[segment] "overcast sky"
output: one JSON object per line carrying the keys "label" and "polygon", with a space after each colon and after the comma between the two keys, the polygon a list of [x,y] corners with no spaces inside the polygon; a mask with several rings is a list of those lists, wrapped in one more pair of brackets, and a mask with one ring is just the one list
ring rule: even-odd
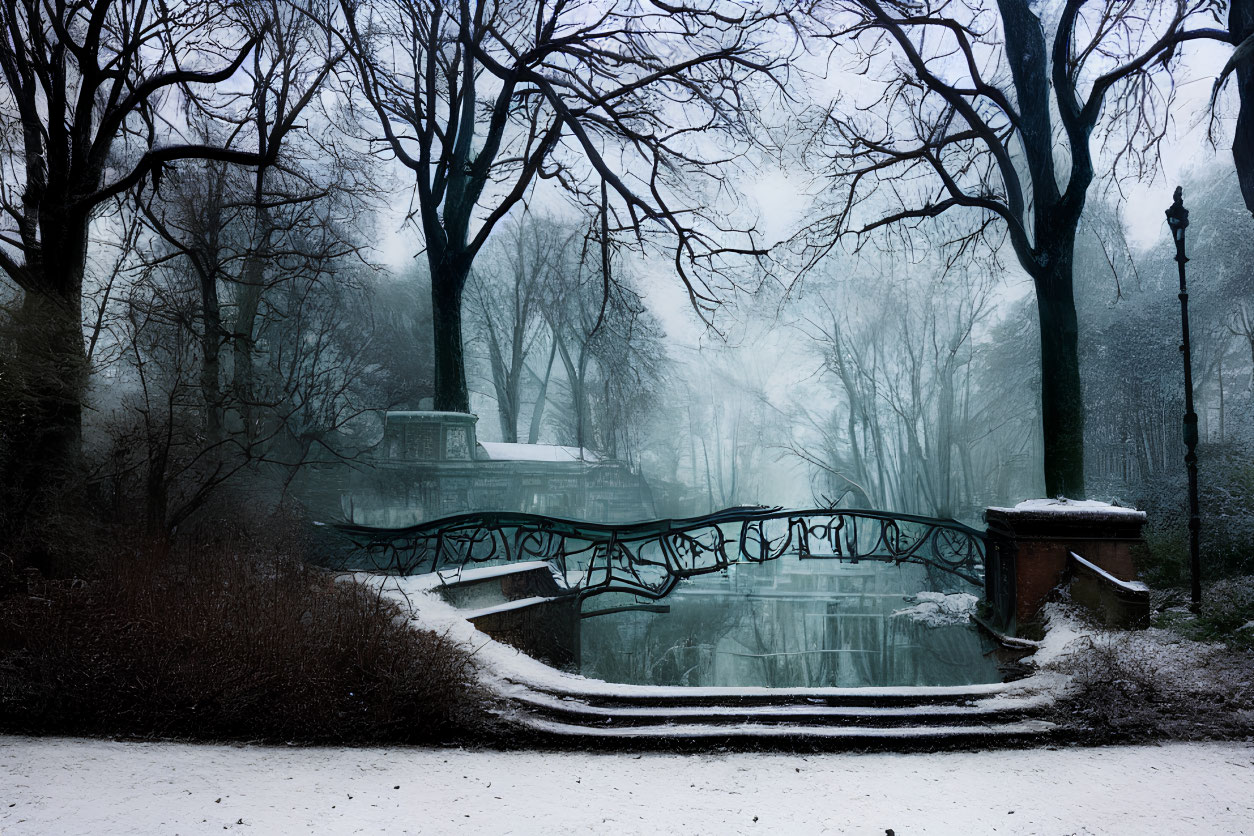
{"label": "overcast sky", "polygon": [[[1172,191],[1192,169],[1219,168],[1235,176],[1228,143],[1236,110],[1229,104],[1217,125],[1218,150],[1207,141],[1207,105],[1214,82],[1230,52],[1225,46],[1202,42],[1191,44],[1179,66],[1177,104],[1164,143],[1161,169],[1152,182],[1123,183],[1122,196],[1099,177],[1090,192],[1090,205],[1105,195],[1120,205],[1133,248],[1146,248],[1157,242],[1165,227],[1163,211],[1170,205]],[[816,187],[807,175],[788,177],[782,170],[759,167],[757,177],[743,177],[737,185],[747,205],[756,205],[764,240],[775,242],[793,232],[811,207],[805,195]],[[650,304],[675,342],[691,346],[722,340],[718,335],[707,333],[690,310],[688,298],[668,258],[654,258],[646,262],[637,259],[635,265]],[[379,217],[379,249],[384,261],[399,270],[411,264],[421,245],[421,235],[415,226],[402,224],[413,179],[397,165],[396,198],[390,203],[394,210]],[[535,196],[535,205],[570,211],[561,197],[539,191]],[[1027,291],[1026,276],[1008,275],[1005,291],[1011,297]],[[1195,222],[1204,223],[1206,207],[1189,203],[1187,193],[1185,199]],[[844,74],[832,74],[818,85],[838,89]],[[724,331],[724,336],[736,343],[744,336]],[[1235,99],[1230,89],[1220,101]],[[1014,271],[1013,258],[1006,265]]]}

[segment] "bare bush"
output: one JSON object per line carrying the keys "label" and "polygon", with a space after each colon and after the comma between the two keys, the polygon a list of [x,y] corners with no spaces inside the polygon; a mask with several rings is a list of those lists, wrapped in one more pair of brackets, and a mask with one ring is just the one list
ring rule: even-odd
{"label": "bare bush", "polygon": [[1120,741],[1159,738],[1192,739],[1237,737],[1254,733],[1254,653],[1228,652],[1220,645],[1190,641],[1169,630],[1151,629],[1132,632],[1096,632],[1084,637],[1074,651],[1048,665],[1048,669],[1072,676],[1072,687],[1058,705],[1059,722],[1084,732],[1087,740]]}
{"label": "bare bush", "polygon": [[14,732],[94,734],[301,741],[361,741],[422,742],[468,738],[486,714],[484,693],[475,685],[473,662],[465,651],[443,636],[410,629],[394,606],[373,591],[337,580],[300,562],[279,535],[268,542],[230,538],[165,548],[128,549],[110,556],[100,580],[45,580],[33,575],[25,591],[0,600],[0,726]]}

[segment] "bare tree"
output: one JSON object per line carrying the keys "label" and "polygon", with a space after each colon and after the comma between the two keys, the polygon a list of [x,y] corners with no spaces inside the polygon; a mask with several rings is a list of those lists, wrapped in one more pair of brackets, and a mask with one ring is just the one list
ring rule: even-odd
{"label": "bare tree", "polygon": [[863,507],[886,507],[951,517],[972,507],[981,473],[975,473],[974,450],[979,444],[983,401],[971,379],[980,330],[990,310],[991,273],[981,268],[944,273],[935,261],[910,264],[910,279],[885,278],[903,273],[900,259],[888,256],[843,268],[851,274],[839,284],[840,298],[825,290],[803,299],[803,329],[822,359],[822,372],[839,383],[837,407],[817,416],[803,407],[800,413],[822,442],[814,447],[800,439],[792,444],[792,452],[825,475],[824,494],[830,502],[850,496]]}
{"label": "bare tree", "polygon": [[820,17],[831,25],[820,34],[856,50],[864,77],[886,73],[873,102],[829,112],[835,173],[845,188],[833,213],[814,228],[864,236],[887,227],[902,231],[948,211],[970,219],[970,231],[956,242],[960,249],[993,232],[1007,237],[1016,258],[1034,282],[1041,336],[1041,400],[1046,491],[1051,495],[1084,496],[1083,407],[1072,274],[1077,227],[1095,174],[1093,143],[1102,138],[1115,155],[1115,168],[1141,170],[1152,164],[1173,94],[1172,61],[1182,44],[1199,39],[1228,40],[1227,31],[1209,26],[1213,4],[1204,0],[1134,3],[1065,0],[1054,19],[1044,20],[1031,0],[922,0],[835,0],[822,4]]}
{"label": "bare tree", "polygon": [[490,372],[503,442],[518,441],[518,424],[523,405],[523,385],[527,367],[527,359],[543,330],[544,284],[553,282],[554,274],[568,267],[566,249],[577,242],[578,230],[560,225],[555,219],[525,213],[509,223],[491,261],[472,271],[470,308],[475,323],[487,348]]}
{"label": "bare tree", "polygon": [[196,277],[200,292],[200,305],[194,312],[200,317],[201,395],[204,403],[206,441],[213,446],[223,439],[225,399],[222,383],[222,350],[230,335],[224,319],[221,289],[229,271],[232,254],[229,243],[240,206],[230,190],[239,185],[225,164],[210,160],[201,166],[187,169],[167,178],[164,198],[139,201],[148,226],[169,245],[155,256],[162,261],[183,256]]}
{"label": "bare tree", "polygon": [[727,242],[725,219],[705,208],[680,203],[683,178],[698,171],[716,171],[726,156],[709,150],[706,138],[737,133],[752,109],[745,97],[748,79],[775,69],[757,38],[769,16],[723,0],[673,4],[653,0],[600,4],[402,0],[342,0],[347,42],[357,65],[363,93],[377,121],[380,141],[415,177],[415,203],[430,268],[436,364],[435,405],[437,409],[468,410],[461,328],[462,296],[472,263],[499,223],[541,178],[555,178],[568,188],[581,190],[590,173],[594,186],[603,181],[616,197],[621,225],[640,230],[649,225],[675,238],[675,263],[694,304],[713,304],[716,297],[699,270],[716,268],[725,254],[761,254],[750,233]]}
{"label": "bare tree", "polygon": [[589,245],[596,245],[590,233],[582,238],[573,253],[569,253],[561,270],[546,287],[543,311],[555,352],[563,368],[570,406],[570,424],[574,444],[582,449],[589,444],[591,437],[591,423],[589,385],[595,354],[595,344],[604,327],[607,308],[621,300],[618,287],[611,281],[606,285],[607,265],[592,266]]}
{"label": "bare tree", "polygon": [[604,323],[591,345],[601,383],[592,400],[591,418],[596,431],[598,449],[610,457],[637,463],[641,449],[641,437],[648,414],[659,397],[667,375],[669,360],[660,324],[646,305],[630,276],[620,270],[614,279],[613,296],[605,312]]}
{"label": "bare tree", "polygon": [[148,533],[165,536],[204,506],[222,486],[246,487],[237,477],[249,476],[248,488],[262,485],[267,471],[278,478],[268,486],[284,488],[301,468],[312,462],[337,462],[361,452],[361,443],[346,451],[336,438],[362,414],[373,375],[364,357],[370,341],[357,309],[368,303],[362,285],[354,280],[352,264],[339,264],[333,281],[315,272],[293,270],[281,287],[273,288],[258,326],[257,375],[256,427],[249,431],[224,421],[217,438],[207,437],[202,368],[213,361],[203,357],[202,276],[191,258],[162,258],[159,252],[139,258],[138,277],[108,325],[111,341],[122,349],[119,361],[112,365],[110,395],[122,394],[103,427],[113,449],[102,464],[101,480],[115,485],[115,493],[125,497],[133,487],[141,502]]}
{"label": "bare tree", "polygon": [[397,276],[384,271],[376,271],[369,284],[370,316],[373,326],[374,337],[367,349],[370,364],[378,373],[380,387],[375,406],[399,409],[419,409],[423,398],[430,398],[433,384],[433,368],[430,355],[431,335],[430,295],[426,286],[426,267],[420,263],[411,266],[404,274]]}
{"label": "bare tree", "polygon": [[10,430],[3,468],[6,483],[22,485],[27,496],[35,497],[44,481],[76,458],[81,434],[81,397],[87,376],[83,340],[83,286],[90,222],[100,206],[151,178],[155,188],[162,173],[176,161],[198,158],[253,166],[273,159],[278,147],[247,144],[237,132],[224,132],[224,142],[186,141],[172,125],[180,106],[210,118],[246,119],[253,105],[247,90],[214,88],[235,77],[270,31],[268,19],[251,26],[239,16],[240,4],[211,2],[147,2],[143,0],[99,0],[93,3],[15,0],[0,5],[0,121],[0,167],[0,270],[25,293],[16,326],[14,366],[21,368],[20,407]]}

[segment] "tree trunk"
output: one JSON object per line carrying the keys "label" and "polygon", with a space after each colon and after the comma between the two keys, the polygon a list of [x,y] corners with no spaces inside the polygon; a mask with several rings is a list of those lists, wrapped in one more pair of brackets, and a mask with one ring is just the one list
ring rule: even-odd
{"label": "tree trunk", "polygon": [[523,325],[519,323],[516,315],[514,321],[511,339],[509,366],[507,372],[504,403],[499,405],[498,413],[502,424],[502,441],[516,443],[518,439],[518,425],[521,409],[521,387],[524,368],[525,354]]}
{"label": "tree trunk", "polygon": [[16,488],[25,509],[60,495],[55,487],[75,466],[81,453],[82,400],[89,375],[83,339],[82,316],[82,288],[87,249],[87,217],[80,217],[42,226],[46,233],[59,227],[60,235],[48,235],[39,263],[30,266],[41,279],[41,290],[27,290],[13,322],[11,356],[4,364],[10,380],[1,380],[9,403],[2,404],[8,426],[0,427],[0,437],[6,441],[0,475],[5,485]]}
{"label": "tree trunk", "polygon": [[937,414],[937,426],[934,456],[936,463],[934,471],[935,481],[935,497],[934,501],[935,515],[941,517],[955,517],[953,458],[952,454],[954,446],[955,403],[953,359],[952,354],[943,361],[937,370],[941,378]]}
{"label": "tree trunk", "polygon": [[502,441],[508,443],[517,443],[518,437],[517,427],[518,423],[518,418],[515,405],[515,397],[508,392],[508,386],[504,397],[498,397],[498,417],[500,426]]}
{"label": "tree trunk", "polygon": [[214,445],[222,440],[222,396],[220,378],[220,356],[223,332],[220,303],[215,275],[210,273],[201,275],[202,317],[202,333],[201,337],[202,361],[200,384],[206,412],[205,428],[208,445]]}
{"label": "tree trunk", "polygon": [[431,281],[435,371],[434,392],[434,406],[436,410],[466,413],[470,411],[465,371],[462,335],[462,297],[468,271],[454,266],[432,265]]}
{"label": "tree trunk", "polygon": [[76,286],[64,293],[27,292],[15,319],[14,356],[9,362],[12,374],[11,390],[14,394],[12,432],[4,432],[9,439],[7,484],[21,485],[27,498],[33,499],[39,490],[73,467],[80,453],[82,398],[87,378],[87,366],[82,337],[81,316],[81,265],[76,279],[66,282]]}
{"label": "tree trunk", "polygon": [[517,414],[514,405],[516,398],[511,396],[510,371],[506,368],[498,338],[493,325],[485,310],[485,326],[487,330],[491,378],[496,400],[498,421],[502,441],[508,443],[517,442]]}
{"label": "tree trunk", "polygon": [[1219,440],[1221,444],[1225,441],[1226,434],[1225,429],[1225,397],[1223,373],[1223,359],[1224,347],[1221,346],[1218,357],[1218,371],[1217,375],[1218,391],[1218,406]]}
{"label": "tree trunk", "polygon": [[557,348],[557,342],[555,337],[552,342],[544,376],[540,383],[532,413],[528,436],[528,443],[537,444],[542,424],[543,415],[547,399],[547,393]]}
{"label": "tree trunk", "polygon": [[587,423],[587,413],[585,383],[586,362],[585,357],[585,347],[581,347],[578,361],[573,357],[564,342],[558,342],[558,352],[566,373],[571,396],[571,414],[574,422],[575,444],[581,451],[585,446],[585,435]]}
{"label": "tree trunk", "polygon": [[[1248,56],[1238,64],[1235,71],[1240,105],[1233,142],[1233,155],[1244,201],[1249,211],[1254,215],[1254,57]],[[1229,11],[1229,28],[1235,44],[1240,44],[1246,39],[1254,35],[1254,0],[1231,0]]]}
{"label": "tree trunk", "polygon": [[1048,497],[1085,498],[1083,449],[1084,409],[1078,350],[1078,328],[1072,283],[1072,261],[1069,249],[1065,255],[1050,258],[1046,269],[1034,275],[1041,340],[1041,403],[1045,486]]}
{"label": "tree trunk", "polygon": [[232,345],[232,391],[245,438],[252,440],[256,435],[256,429],[253,425],[253,406],[257,400],[255,392],[253,362],[254,356],[256,319],[262,295],[264,263],[260,254],[254,253],[247,259],[242,278],[236,288],[236,317],[233,330]]}
{"label": "tree trunk", "polygon": [[[166,471],[168,461],[169,447],[160,443],[153,444],[150,438],[149,455],[145,483],[145,520],[147,533],[156,536],[167,534],[168,482]],[[172,416],[168,416],[168,420],[174,420]]]}

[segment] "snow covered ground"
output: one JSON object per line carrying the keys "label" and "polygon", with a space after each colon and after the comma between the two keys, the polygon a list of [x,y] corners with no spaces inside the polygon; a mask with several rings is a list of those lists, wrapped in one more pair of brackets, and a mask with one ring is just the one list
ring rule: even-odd
{"label": "snow covered ground", "polygon": [[897,834],[1254,834],[1254,746],[1247,743],[1199,743],[1128,747],[909,754],[709,754],[699,755],[500,752],[418,748],[295,748],[0,737],[0,834],[39,834],[378,833],[627,834],[642,833],[883,834],[889,827]]}

